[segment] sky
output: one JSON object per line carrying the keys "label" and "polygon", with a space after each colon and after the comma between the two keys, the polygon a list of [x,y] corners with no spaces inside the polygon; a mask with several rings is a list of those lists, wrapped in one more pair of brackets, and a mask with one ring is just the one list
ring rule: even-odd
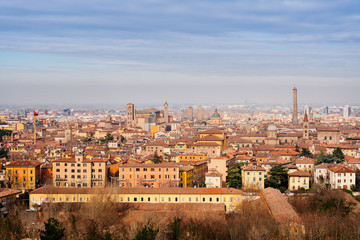
{"label": "sky", "polygon": [[140,104],[158,104],[167,101],[171,104],[238,104],[249,103],[292,104],[292,89],[296,84],[300,104],[360,104],[360,0],[246,0],[242,1],[220,0],[199,1],[193,0],[172,1],[168,0],[57,0],[10,0],[0,0],[0,104],[116,104],[123,105],[129,102]]}

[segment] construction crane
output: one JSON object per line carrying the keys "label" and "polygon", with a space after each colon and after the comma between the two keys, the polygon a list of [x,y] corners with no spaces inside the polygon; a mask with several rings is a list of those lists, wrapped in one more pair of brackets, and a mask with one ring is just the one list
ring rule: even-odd
{"label": "construction crane", "polygon": [[35,110],[33,113],[33,131],[34,145],[36,145],[36,116],[38,115]]}

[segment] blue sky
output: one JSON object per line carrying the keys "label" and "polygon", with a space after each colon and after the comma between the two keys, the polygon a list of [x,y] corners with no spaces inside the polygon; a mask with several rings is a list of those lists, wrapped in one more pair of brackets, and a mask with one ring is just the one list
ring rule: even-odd
{"label": "blue sky", "polygon": [[260,103],[286,103],[291,101],[291,90],[294,84],[299,88],[299,103],[338,104],[359,104],[360,76],[360,0],[315,0],[291,1],[269,0],[229,1],[172,1],[152,0],[146,1],[84,0],[38,1],[0,0],[0,84],[5,91],[0,96],[0,101],[4,104],[30,103],[34,104],[107,103],[123,105],[127,102],[144,103],[161,103],[166,100],[171,103],[205,104],[253,102]]}

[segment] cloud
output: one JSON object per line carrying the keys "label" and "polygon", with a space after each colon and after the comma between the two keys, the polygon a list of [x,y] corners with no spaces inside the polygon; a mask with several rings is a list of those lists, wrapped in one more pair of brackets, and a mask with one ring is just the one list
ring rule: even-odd
{"label": "cloud", "polygon": [[[201,90],[200,86],[212,86],[216,91],[216,86],[222,83],[235,88],[246,84],[247,88],[256,90],[259,85],[273,82],[277,87],[291,85],[295,82],[303,81],[303,86],[313,85],[320,87],[327,84],[336,90],[341,82],[358,87],[357,80],[360,76],[359,42],[360,38],[359,17],[358,13],[360,9],[358,1],[352,0],[327,1],[323,0],[283,1],[278,0],[226,1],[120,1],[110,0],[100,1],[92,0],[34,1],[30,5],[26,0],[0,1],[0,84],[12,81],[16,84],[27,84],[34,82],[51,91],[51,84],[73,86],[85,85],[94,86],[104,84],[108,86],[147,86],[148,82],[156,83],[164,93],[173,91],[173,85],[180,89],[178,83]],[[221,95],[226,98],[225,90]]]}

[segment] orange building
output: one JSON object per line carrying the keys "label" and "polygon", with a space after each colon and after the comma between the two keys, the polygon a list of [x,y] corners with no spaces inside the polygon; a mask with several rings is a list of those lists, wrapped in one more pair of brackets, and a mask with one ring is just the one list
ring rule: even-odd
{"label": "orange building", "polygon": [[136,187],[145,186],[158,188],[165,187],[178,187],[180,182],[179,171],[180,164],[176,163],[170,163],[148,164],[126,164],[120,166],[119,175],[120,187]]}

